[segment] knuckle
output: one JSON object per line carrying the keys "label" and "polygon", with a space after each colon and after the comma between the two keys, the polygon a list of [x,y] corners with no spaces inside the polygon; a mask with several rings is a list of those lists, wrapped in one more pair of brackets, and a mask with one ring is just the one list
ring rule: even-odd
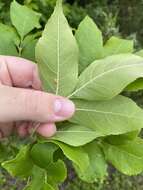
{"label": "knuckle", "polygon": [[34,90],[27,94],[24,99],[25,108],[26,116],[27,114],[30,118],[34,119],[38,119],[39,119],[39,121],[42,116],[41,104],[41,100],[43,97],[43,93],[39,91],[34,91]]}
{"label": "knuckle", "polygon": [[30,94],[28,91],[28,95],[25,96],[24,101],[24,108],[25,116],[26,114],[28,119],[29,117],[29,120],[35,120],[41,122],[48,122],[49,118],[54,114],[54,105],[53,107],[54,97],[52,95],[45,93],[41,91],[31,90]]}

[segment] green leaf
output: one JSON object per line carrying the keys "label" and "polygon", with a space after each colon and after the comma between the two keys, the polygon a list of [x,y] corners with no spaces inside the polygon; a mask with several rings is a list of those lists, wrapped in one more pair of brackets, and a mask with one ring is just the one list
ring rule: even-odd
{"label": "green leaf", "polygon": [[72,146],[80,146],[88,143],[95,139],[98,135],[99,136],[101,135],[99,134],[93,130],[89,128],[81,126],[75,124],[72,124],[68,125],[62,128],[59,128],[59,129],[56,134],[52,137],[52,139],[57,140],[63,142]]}
{"label": "green leaf", "polygon": [[75,38],[74,37],[65,17],[63,13],[61,0],[58,0],[57,3],[56,7],[54,11],[46,26],[42,36],[39,41],[36,47],[36,58],[38,63],[39,69],[45,90],[60,95],[66,96],[70,94],[73,90],[75,87],[77,81],[78,71],[78,49]]}
{"label": "green leaf", "polygon": [[[50,177],[52,176],[47,175],[46,178],[48,185],[49,185],[55,190],[59,190],[59,187],[58,189],[59,186],[59,182],[58,184],[53,180],[54,179]],[[47,190],[49,190],[48,188]]]}
{"label": "green leaf", "polygon": [[137,55],[143,57],[143,49],[135,53]]}
{"label": "green leaf", "polygon": [[21,45],[22,45],[22,50],[21,54],[22,52],[21,57],[34,61],[35,61],[35,47],[37,43],[38,39],[36,37],[35,39],[35,34],[33,35],[34,34],[30,35],[29,35],[25,37]]}
{"label": "green leaf", "polygon": [[[108,101],[92,101],[76,100],[74,101],[76,106],[76,112],[74,116],[70,120],[70,121],[79,125],[84,126],[95,131],[93,132],[96,133],[96,138],[98,137],[110,135],[116,135],[125,133],[141,129],[143,126],[143,113],[142,109],[137,106],[131,99],[122,96],[118,96]],[[88,136],[88,131],[87,134]]]}
{"label": "green leaf", "polygon": [[127,142],[121,145],[114,145],[106,143],[103,143],[103,148],[105,155],[106,159],[111,163],[113,164],[113,166],[123,173],[127,175],[136,175],[143,171],[143,140],[139,138],[135,139],[137,140]]}
{"label": "green leaf", "polygon": [[39,20],[41,15],[40,14],[25,6],[19,4],[14,0],[11,4],[10,13],[12,24],[14,25],[18,32],[22,40],[25,36],[27,34],[35,28],[40,28]]}
{"label": "green leaf", "polygon": [[103,181],[105,177],[106,175],[107,177],[107,165],[105,161],[105,159],[103,153],[100,148],[96,141],[95,141],[91,143],[86,145],[83,147],[86,152],[87,152],[90,160],[90,164],[86,171],[82,172],[75,166],[76,171],[81,179],[86,182],[91,183],[98,181],[98,180]]}
{"label": "green leaf", "polygon": [[46,184],[45,183],[44,188],[43,190],[55,190],[55,188],[53,188],[50,184]]}
{"label": "green leaf", "polygon": [[1,23],[0,24],[0,55],[18,56],[18,51],[17,53],[16,45],[19,44],[19,40],[20,41],[18,36],[16,32],[12,27],[5,25]]}
{"label": "green leaf", "polygon": [[105,57],[111,55],[119,54],[124,53],[132,53],[134,49],[134,47],[133,40],[128,40],[117,38],[119,37],[112,36],[106,43],[104,46],[104,55]]}
{"label": "green leaf", "polygon": [[58,190],[57,184],[54,183],[54,184],[49,183],[49,178],[47,177],[49,177],[44,169],[39,168],[38,166],[34,166],[32,172],[32,176],[30,181],[26,186],[24,189],[25,190]]}
{"label": "green leaf", "polygon": [[[130,84],[124,89],[127,91],[135,91],[142,90],[143,88],[143,78],[140,78],[136,80]],[[141,50],[135,53],[135,54],[141,57],[143,57],[143,50]]]}
{"label": "green leaf", "polygon": [[67,175],[67,170],[65,165],[63,161],[61,160],[54,161],[54,155],[55,151],[59,148],[56,144],[50,143],[38,143],[34,145],[31,150],[31,156],[35,164],[36,164],[40,167],[45,169],[50,178],[52,178],[55,183],[63,182],[65,179]]}
{"label": "green leaf", "polygon": [[115,135],[107,136],[105,139],[105,141],[109,142],[110,144],[119,145],[125,143],[127,142],[125,141],[131,141],[138,137],[140,131],[133,131],[123,134],[119,135]]}
{"label": "green leaf", "polygon": [[140,57],[135,55],[129,54],[121,54],[117,55],[109,56],[108,57],[101,60],[98,60],[92,63],[81,75],[77,84],[76,89],[72,94],[67,97],[74,97],[82,99],[93,100],[105,100],[110,99],[122,92],[125,87],[138,78],[143,77],[143,59]]}
{"label": "green leaf", "polygon": [[2,163],[2,167],[3,167],[13,176],[24,177],[28,177],[31,173],[31,171],[33,167],[33,163],[30,157],[30,146],[24,146],[24,147],[19,150],[21,151],[17,154],[16,158],[12,159],[13,160],[6,161]]}
{"label": "green leaf", "polygon": [[48,142],[52,142],[58,146],[59,146],[59,147],[62,151],[65,156],[80,168],[81,171],[84,171],[87,167],[89,164],[89,159],[87,154],[83,149],[82,147],[73,147],[58,141],[54,140],[50,140],[42,138],[41,140],[40,138],[40,142],[43,143]]}
{"label": "green leaf", "polygon": [[54,144],[50,143],[38,143],[34,145],[31,150],[31,153],[30,153],[34,163],[40,167],[43,168],[47,168],[49,164],[53,162],[53,156],[54,152],[59,148]]}
{"label": "green leaf", "polygon": [[54,182],[55,183],[57,184],[61,182],[64,182],[65,178],[66,180],[67,174],[67,169],[64,162],[61,160],[57,160],[59,161],[49,164],[47,168],[47,172],[50,177]]}
{"label": "green leaf", "polygon": [[[138,79],[127,86],[125,90],[128,91],[135,91],[142,90],[143,88],[143,78],[140,78]],[[141,57],[143,57],[143,50],[141,50],[135,53],[135,54]]]}
{"label": "green leaf", "polygon": [[61,149],[66,157],[79,167],[81,171],[84,171],[86,169],[89,164],[89,160],[88,156],[85,151],[84,151],[82,147],[75,147],[69,146],[61,142],[55,141],[51,141],[54,143],[58,145]]}
{"label": "green leaf", "polygon": [[92,19],[88,16],[85,17],[85,18],[80,24],[77,31],[76,32],[75,36],[78,43],[79,49],[80,66],[79,64],[80,71],[83,71],[88,65],[94,61],[94,60],[99,59],[103,57],[103,43],[102,34],[101,32],[96,25]]}
{"label": "green leaf", "polygon": [[143,88],[143,78],[140,78],[136,80],[130,84],[125,88],[125,91],[135,91],[142,90]]}
{"label": "green leaf", "polygon": [[32,172],[32,177],[30,183],[23,189],[26,190],[44,190],[45,182],[45,171],[42,169],[36,166],[34,166]]}
{"label": "green leaf", "polygon": [[4,144],[4,142],[1,142],[0,145],[0,163],[1,163],[7,159],[10,155],[10,153],[11,153],[7,147],[7,144]]}

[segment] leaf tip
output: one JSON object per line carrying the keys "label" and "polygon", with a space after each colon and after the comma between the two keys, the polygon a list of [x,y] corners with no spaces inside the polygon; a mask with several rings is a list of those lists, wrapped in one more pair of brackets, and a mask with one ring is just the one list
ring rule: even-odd
{"label": "leaf tip", "polygon": [[62,4],[63,0],[57,0],[56,5],[56,7],[62,7]]}

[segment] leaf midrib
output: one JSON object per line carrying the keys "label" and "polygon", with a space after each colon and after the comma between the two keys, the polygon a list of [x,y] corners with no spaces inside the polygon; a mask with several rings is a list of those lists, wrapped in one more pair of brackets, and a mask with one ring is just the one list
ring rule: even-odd
{"label": "leaf midrib", "polygon": [[76,108],[76,111],[91,112],[94,112],[104,114],[108,114],[115,115],[123,117],[132,118],[141,119],[141,117],[131,116],[124,114],[117,113],[105,111],[93,109],[88,109],[80,108]]}
{"label": "leaf midrib", "polygon": [[56,94],[57,96],[59,92],[59,88],[60,76],[60,57],[59,59],[60,53],[60,46],[59,48],[60,44],[60,30],[59,32],[60,28],[60,20],[59,15],[58,13],[57,25],[58,29],[57,38],[57,83],[56,90]]}

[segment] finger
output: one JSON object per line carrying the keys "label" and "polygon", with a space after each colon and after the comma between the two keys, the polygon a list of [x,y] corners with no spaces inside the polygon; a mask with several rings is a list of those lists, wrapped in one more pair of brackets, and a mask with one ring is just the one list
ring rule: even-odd
{"label": "finger", "polygon": [[13,130],[14,124],[11,122],[7,123],[0,123],[0,130],[2,134],[3,137],[8,137],[10,134],[11,136],[11,134]]}
{"label": "finger", "polygon": [[34,63],[28,60],[21,58],[9,56],[0,56],[0,80],[3,82],[1,83],[7,85],[11,86],[27,88],[27,87],[31,87],[35,89],[40,90],[41,88],[41,83],[38,72],[37,65]]}
{"label": "finger", "polygon": [[8,86],[12,86],[13,84],[12,85],[12,80],[8,71],[8,69],[5,63],[3,62],[5,61],[1,62],[0,60],[0,84],[3,84]]}
{"label": "finger", "polygon": [[53,136],[56,132],[56,127],[54,123],[49,123],[47,124],[41,124],[40,127],[38,127],[37,131],[36,129],[37,133],[38,133],[42,136],[45,137],[49,137]]}
{"label": "finger", "polygon": [[62,121],[70,118],[73,114],[75,110],[75,107],[72,101],[62,97],[40,91],[24,89],[20,88],[9,87],[1,85],[0,88],[0,120],[1,122],[18,121],[35,121],[44,123],[49,122],[53,123],[58,121]]}
{"label": "finger", "polygon": [[23,123],[19,125],[21,126],[18,126],[17,130],[18,134],[21,138],[26,137],[28,134],[28,122],[21,122]]}

